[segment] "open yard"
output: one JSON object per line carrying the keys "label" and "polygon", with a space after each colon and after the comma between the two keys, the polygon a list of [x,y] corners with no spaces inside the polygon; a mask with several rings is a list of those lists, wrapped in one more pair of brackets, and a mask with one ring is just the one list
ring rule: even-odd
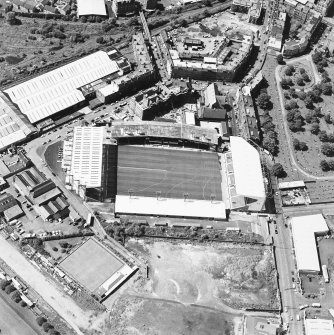
{"label": "open yard", "polygon": [[88,239],[88,240],[60,263],[61,267],[73,277],[82,285],[86,287],[89,291],[94,292],[107,280],[124,265],[119,259],[97,241],[93,239]]}
{"label": "open yard", "polygon": [[130,296],[123,296],[118,300],[116,308],[112,310],[110,324],[110,333],[116,335],[124,334],[129,335],[145,334],[146,335],[170,335],[174,334],[193,335],[240,335],[243,333],[242,316],[234,314],[225,313],[197,306],[189,306],[178,303],[147,298],[143,298]]}
{"label": "open yard", "polygon": [[277,297],[276,272],[271,251],[269,248],[257,246],[237,246],[229,244],[221,244],[197,245],[182,243],[176,244],[165,242],[148,242],[144,240],[132,240],[128,244],[128,248],[132,249],[142,257],[148,260],[150,264],[150,280],[146,285],[153,295],[158,298],[171,300],[186,304],[193,304],[223,309],[227,306],[235,308],[258,308],[275,309],[279,307]]}

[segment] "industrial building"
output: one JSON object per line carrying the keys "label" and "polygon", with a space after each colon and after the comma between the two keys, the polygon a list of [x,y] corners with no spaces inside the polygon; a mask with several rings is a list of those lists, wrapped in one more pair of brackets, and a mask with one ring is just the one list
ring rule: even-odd
{"label": "industrial building", "polygon": [[322,214],[317,214],[313,215],[295,217],[291,218],[291,224],[294,247],[296,257],[297,267],[299,273],[313,273],[318,274],[321,270],[320,266],[316,241],[316,236],[323,235],[327,234],[329,230],[326,222]]}
{"label": "industrial building", "polygon": [[12,195],[7,193],[4,193],[0,195],[0,213],[2,213],[7,222],[20,217],[24,215],[24,213],[13,196]]}
{"label": "industrial building", "polygon": [[35,209],[37,213],[41,216],[43,220],[56,219],[67,217],[69,214],[69,204],[64,197],[61,190],[56,186],[52,180],[45,178],[34,166],[17,174],[13,178],[14,186],[29,202]]}
{"label": "industrial building", "polygon": [[12,145],[19,143],[36,132],[36,130],[30,123],[25,116],[21,114],[18,110],[1,91],[0,94],[0,151],[4,150]]}
{"label": "industrial building", "polygon": [[32,124],[36,124],[41,121],[56,116],[59,112],[69,111],[73,112],[73,108],[85,104],[85,99],[79,88],[97,80],[120,71],[116,61],[111,60],[106,52],[99,51],[80,59],[10,88],[3,92],[8,95],[12,102],[16,104],[21,112],[27,117]]}

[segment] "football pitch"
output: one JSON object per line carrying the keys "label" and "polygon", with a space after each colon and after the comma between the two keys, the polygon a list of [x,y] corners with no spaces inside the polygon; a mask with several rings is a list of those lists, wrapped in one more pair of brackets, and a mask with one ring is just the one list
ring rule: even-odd
{"label": "football pitch", "polygon": [[61,267],[82,285],[92,292],[96,291],[99,287],[124,265],[124,264],[102,245],[94,239],[90,238],[71,254],[60,263]]}
{"label": "football pitch", "polygon": [[151,147],[129,146],[118,146],[117,190],[117,194],[122,195],[128,195],[152,197],[172,198],[183,199],[185,196],[190,199],[205,200],[222,200],[220,164],[216,153],[193,150],[173,149]]}

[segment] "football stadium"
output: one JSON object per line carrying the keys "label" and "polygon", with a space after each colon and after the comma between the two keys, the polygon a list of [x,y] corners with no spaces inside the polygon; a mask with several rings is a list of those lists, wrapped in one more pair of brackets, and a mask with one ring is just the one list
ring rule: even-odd
{"label": "football stadium", "polygon": [[[153,135],[145,133],[141,130],[130,134],[120,131],[118,124],[117,136],[109,136],[116,133],[112,126],[100,127],[77,127],[74,132],[74,138],[72,144],[72,153],[68,149],[67,166],[67,187],[75,191],[86,200],[115,201],[115,215],[151,216],[217,220],[226,220],[230,210],[237,210],[257,212],[264,210],[266,196],[260,156],[257,150],[243,138],[231,136],[229,141],[224,146],[224,150],[215,151],[211,144],[215,141],[210,134],[196,137],[192,144],[198,141],[198,146],[189,146],[191,129],[186,136],[181,128],[176,145],[168,140],[165,128],[161,139],[162,131],[156,128]],[[94,144],[90,148],[84,143],[90,143],[89,138],[95,138]],[[135,141],[134,138],[144,138],[145,142]],[[209,141],[207,148],[202,146]],[[125,138],[130,138],[126,144]]]}

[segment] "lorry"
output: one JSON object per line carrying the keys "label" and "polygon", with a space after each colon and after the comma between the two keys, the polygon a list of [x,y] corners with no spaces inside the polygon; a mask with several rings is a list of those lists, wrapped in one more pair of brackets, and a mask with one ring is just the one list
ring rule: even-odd
{"label": "lorry", "polygon": [[328,283],[329,282],[329,278],[327,266],[326,265],[322,265],[322,270],[325,283]]}

